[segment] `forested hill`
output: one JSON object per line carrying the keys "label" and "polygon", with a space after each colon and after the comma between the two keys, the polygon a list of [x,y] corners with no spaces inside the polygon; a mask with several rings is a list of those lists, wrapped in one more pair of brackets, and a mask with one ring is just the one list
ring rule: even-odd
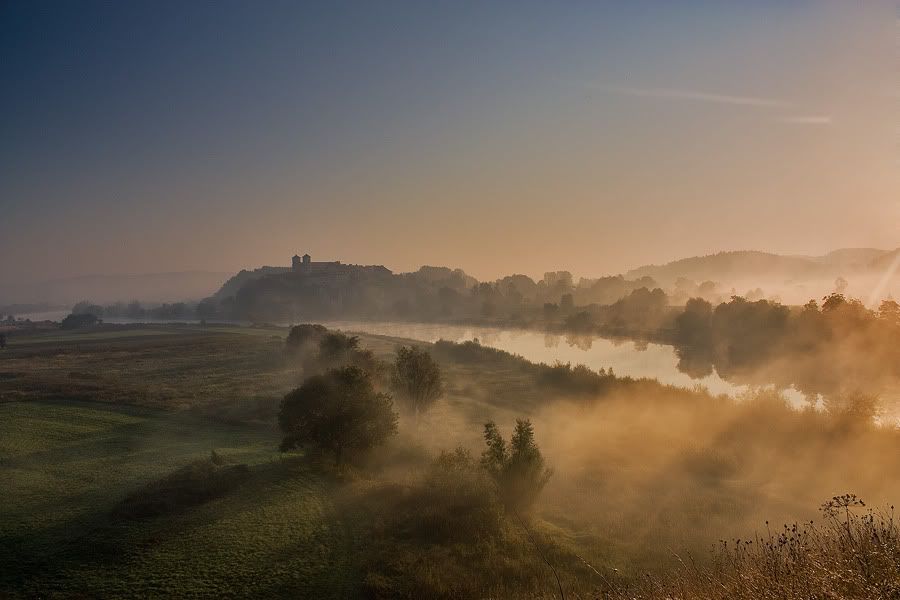
{"label": "forested hill", "polygon": [[783,255],[758,251],[730,251],[704,256],[685,258],[662,265],[646,265],[630,271],[625,276],[629,278],[651,277],[662,284],[670,284],[681,278],[726,282],[738,280],[758,279],[762,281],[798,281],[851,276],[858,274],[867,275],[876,270],[885,257],[897,252],[876,249],[863,248],[859,249],[839,249],[822,256],[805,256]]}
{"label": "forested hill", "polygon": [[246,270],[242,270],[228,279],[217,292],[212,296],[217,300],[222,300],[229,297],[233,297],[244,284],[261,278],[267,275],[272,275],[290,272],[290,267],[283,267],[263,266],[250,271]]}

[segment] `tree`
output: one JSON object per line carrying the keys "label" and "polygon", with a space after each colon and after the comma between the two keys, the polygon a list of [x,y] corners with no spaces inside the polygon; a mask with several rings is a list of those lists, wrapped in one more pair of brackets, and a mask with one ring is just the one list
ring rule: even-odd
{"label": "tree", "polygon": [[285,343],[285,352],[292,355],[304,354],[319,344],[323,337],[327,334],[327,330],[324,326],[317,324],[302,324],[292,327]]}
{"label": "tree", "polygon": [[557,304],[548,302],[543,305],[543,312],[545,320],[550,321],[554,319],[559,312],[559,307]]}
{"label": "tree", "polygon": [[5,333],[0,332],[0,349],[5,349],[6,347],[7,342],[7,338]]}
{"label": "tree", "polygon": [[63,329],[73,329],[92,326],[98,323],[99,320],[96,315],[89,313],[83,314],[71,314],[64,318],[60,326]]}
{"label": "tree", "polygon": [[678,315],[675,320],[675,339],[679,345],[708,347],[712,342],[712,305],[707,301],[701,298],[692,298],[687,301],[683,312]]}
{"label": "tree", "polygon": [[211,298],[206,298],[198,303],[195,310],[196,314],[199,319],[206,319],[215,317],[217,312],[217,306],[215,300]]}
{"label": "tree", "polygon": [[378,361],[370,350],[359,348],[359,338],[355,336],[348,336],[341,333],[326,333],[320,340],[318,354],[305,362],[304,369],[308,372],[323,371],[348,366],[356,366],[376,378],[380,381],[383,375],[384,365]]}
{"label": "tree", "polygon": [[350,366],[311,377],[298,388],[287,394],[282,401],[278,417],[279,426],[284,435],[279,449],[284,452],[296,448],[311,447],[333,454],[336,464],[341,464],[347,452],[362,452],[381,444],[397,432],[397,418],[390,395],[376,391],[368,374],[358,367]]}
{"label": "tree", "polygon": [[78,315],[85,314],[91,314],[99,318],[103,316],[104,310],[102,306],[93,303],[89,301],[83,301],[76,303],[72,310],[72,314]]}
{"label": "tree", "polygon": [[391,386],[395,393],[415,415],[416,428],[418,428],[419,416],[443,395],[443,385],[440,368],[426,350],[412,346],[402,346],[397,349],[395,362],[391,380]]}
{"label": "tree", "polygon": [[890,324],[900,325],[900,304],[896,301],[892,299],[886,299],[881,302],[878,312],[879,318]]}
{"label": "tree", "polygon": [[495,481],[502,500],[507,507],[513,510],[524,510],[531,507],[552,475],[552,471],[546,467],[544,459],[534,439],[534,429],[529,419],[517,419],[515,429],[508,446],[494,422],[488,422],[484,428],[484,437],[486,446],[481,459],[482,466]]}

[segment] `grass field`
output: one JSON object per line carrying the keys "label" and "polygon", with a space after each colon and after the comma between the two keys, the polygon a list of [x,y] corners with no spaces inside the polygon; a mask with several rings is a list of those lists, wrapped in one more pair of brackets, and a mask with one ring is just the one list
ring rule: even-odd
{"label": "grass field", "polygon": [[[275,592],[308,597],[345,597],[351,581],[347,531],[333,510],[326,483],[295,461],[280,458],[274,451],[272,433],[265,429],[217,423],[178,413],[104,404],[31,401],[0,403],[0,483],[5,495],[0,510],[0,590],[25,596],[94,596],[245,595],[267,596]],[[208,456],[213,448],[229,460],[249,465],[252,477],[233,493],[187,511],[154,519],[123,521],[110,515],[126,494],[192,460]]]}
{"label": "grass field", "polygon": [[[292,380],[270,331],[161,328],[107,330],[85,334],[45,334],[14,339],[0,360],[0,489],[4,489],[0,514],[0,595],[89,597],[199,595],[290,595],[306,597],[346,597],[352,582],[348,530],[332,508],[329,484],[294,460],[276,453],[277,438],[270,422],[259,424],[253,418],[268,415]],[[231,462],[249,465],[251,478],[224,497],[176,514],[145,520],[117,520],[111,513],[126,495],[192,461],[209,456],[213,449]]]}
{"label": "grass field", "polygon": [[[350,597],[360,578],[355,572],[352,525],[336,515],[330,483],[295,459],[288,459],[276,452],[278,439],[273,423],[277,403],[286,391],[299,384],[297,370],[283,361],[283,330],[229,327],[128,326],[88,332],[52,332],[11,338],[8,349],[0,357],[0,486],[4,491],[0,512],[0,588],[5,594],[25,596],[106,596],[233,595],[323,597]],[[161,518],[124,521],[111,516],[126,495],[192,461],[209,456],[212,449],[232,462],[250,466],[251,478],[232,493],[200,506]],[[467,401],[468,386],[450,386],[445,414],[455,414],[452,403],[466,404],[470,412],[488,414],[490,406]],[[367,335],[363,343],[385,358],[400,341]],[[465,425],[443,429],[449,439]],[[462,371],[450,381],[473,381]],[[441,409],[430,418],[441,419]]]}
{"label": "grass field", "polygon": [[[281,397],[300,383],[302,373],[283,353],[286,328],[112,325],[88,332],[52,332],[12,337],[0,361],[0,597],[355,597],[374,581],[384,590],[447,590],[460,581],[498,597],[521,597],[518,585],[552,598],[556,584],[535,547],[550,552],[572,597],[591,597],[602,581],[674,566],[672,549],[691,549],[699,558],[719,537],[750,532],[767,518],[806,518],[823,498],[850,489],[878,502],[896,497],[896,486],[882,474],[894,470],[898,433],[886,430],[845,430],[812,413],[799,413],[775,402],[735,403],[649,381],[600,378],[602,390],[585,396],[577,386],[596,383],[596,374],[566,375],[480,346],[432,348],[445,377],[445,396],[425,415],[418,433],[401,419],[401,435],[361,470],[341,473],[321,468],[300,454],[279,454],[275,418]],[[408,536],[418,510],[393,515],[410,497],[425,496],[418,478],[435,452],[461,445],[479,454],[483,422],[493,418],[507,434],[516,417],[533,417],[539,442],[555,472],[531,521],[537,543],[511,520],[498,540],[483,548],[460,539],[450,544]],[[246,478],[202,501],[168,507],[152,516],[122,517],[127,501],[190,465],[209,460],[213,451],[230,465],[246,465]],[[363,334],[360,344],[388,361],[401,339]]]}

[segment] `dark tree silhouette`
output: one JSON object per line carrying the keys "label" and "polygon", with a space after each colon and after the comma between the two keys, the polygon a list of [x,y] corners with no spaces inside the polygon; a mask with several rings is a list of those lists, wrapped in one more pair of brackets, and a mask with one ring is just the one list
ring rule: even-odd
{"label": "dark tree silhouette", "polygon": [[293,355],[302,354],[315,348],[327,333],[327,329],[323,326],[318,324],[302,324],[292,327],[285,343],[285,351],[289,354]]}
{"label": "dark tree silhouette", "polygon": [[286,395],[281,404],[278,421],[284,436],[280,448],[282,452],[295,448],[312,447],[332,454],[337,464],[341,464],[347,452],[361,452],[379,445],[397,432],[397,418],[390,395],[376,392],[368,374],[358,367],[350,366],[311,377],[298,388]]}
{"label": "dark tree silhouette", "polygon": [[496,483],[502,500],[507,507],[513,510],[525,510],[531,507],[552,475],[552,471],[546,467],[544,459],[534,439],[534,429],[529,419],[517,419],[515,430],[508,444],[504,440],[499,430],[494,422],[488,422],[484,428],[485,448],[480,462]]}
{"label": "dark tree silhouette", "polygon": [[391,379],[391,386],[398,398],[414,413],[417,427],[420,415],[430,407],[443,393],[443,385],[440,368],[427,351],[413,346],[402,346],[396,350],[396,358]]}
{"label": "dark tree silhouette", "polygon": [[73,329],[92,326],[98,323],[99,320],[96,315],[89,313],[83,314],[71,314],[64,318],[60,326],[63,329]]}

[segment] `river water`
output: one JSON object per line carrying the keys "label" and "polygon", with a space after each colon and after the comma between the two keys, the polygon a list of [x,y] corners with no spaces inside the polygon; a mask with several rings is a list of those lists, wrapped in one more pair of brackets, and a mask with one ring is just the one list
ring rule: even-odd
{"label": "river water", "polygon": [[[617,375],[656,379],[663,383],[684,387],[701,385],[714,394],[727,394],[735,397],[748,390],[746,386],[734,384],[721,378],[715,371],[706,377],[695,379],[678,369],[678,360],[674,347],[669,345],[602,338],[598,336],[569,336],[522,329],[504,329],[480,326],[358,321],[323,321],[322,324],[332,329],[404,338],[428,342],[443,340],[459,342],[477,339],[481,344],[519,355],[531,362],[583,364],[592,369],[611,369]],[[806,403],[803,394],[792,388],[783,391],[791,405],[801,406]]]}

